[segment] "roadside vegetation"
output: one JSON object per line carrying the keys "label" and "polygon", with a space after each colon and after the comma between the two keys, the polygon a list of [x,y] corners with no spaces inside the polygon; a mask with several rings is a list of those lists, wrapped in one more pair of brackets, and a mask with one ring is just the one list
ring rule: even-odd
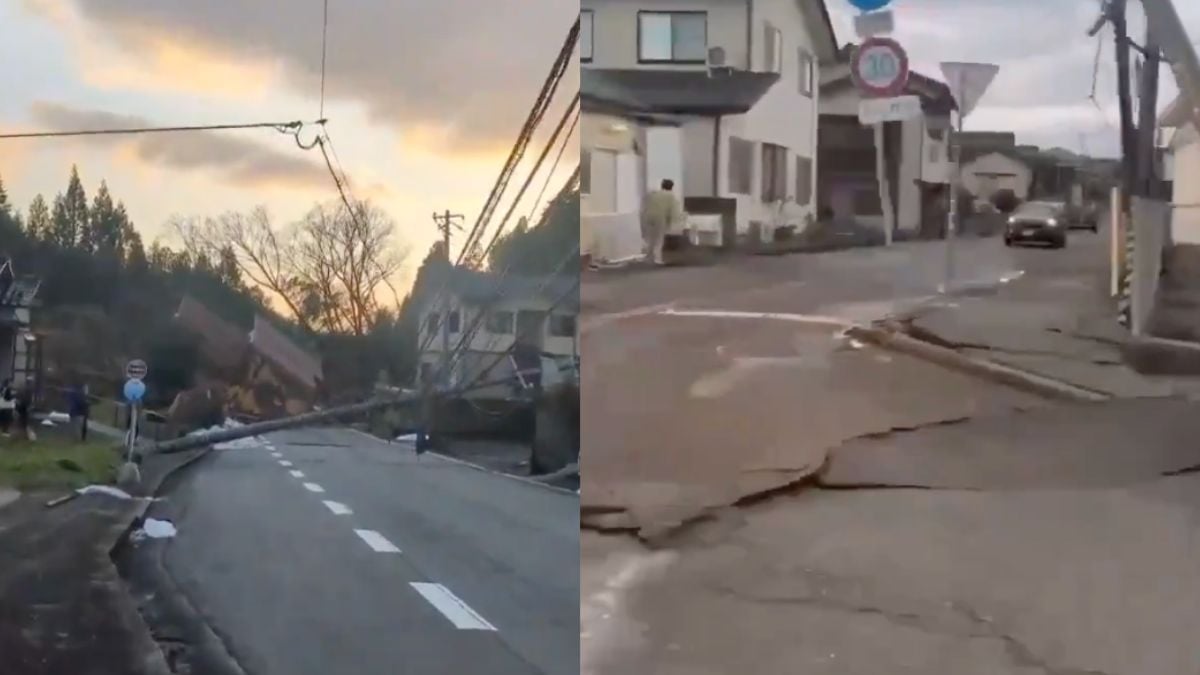
{"label": "roadside vegetation", "polygon": [[112,440],[103,438],[91,439],[86,443],[75,441],[62,434],[51,433],[39,436],[37,441],[0,438],[0,487],[9,487],[24,491],[62,489],[75,489],[91,484],[108,484],[113,482],[116,470],[121,460]]}

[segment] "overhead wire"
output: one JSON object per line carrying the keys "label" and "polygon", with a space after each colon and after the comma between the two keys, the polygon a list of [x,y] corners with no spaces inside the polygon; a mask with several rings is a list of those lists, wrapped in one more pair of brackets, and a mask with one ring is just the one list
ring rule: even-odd
{"label": "overhead wire", "polygon": [[532,222],[538,207],[560,163],[564,153],[569,144],[571,138],[580,120],[580,113],[576,112],[572,123],[565,136],[553,163],[532,205],[527,220]]}
{"label": "overhead wire", "polygon": [[465,261],[479,262],[473,252],[510,181],[535,131],[545,114],[570,64],[580,34],[580,21],[578,17],[572,25],[564,42],[521,129],[517,139],[464,243],[456,262],[460,265]]}
{"label": "overhead wire", "polygon": [[319,117],[324,118],[324,113],[326,82],[327,44],[328,28],[329,6],[329,0],[323,0],[323,7],[322,37],[321,60],[320,89]]}
{"label": "overhead wire", "polygon": [[[263,122],[255,123],[196,125],[153,127],[135,127],[79,130],[0,133],[0,140],[50,138],[91,136],[114,135],[129,135],[161,133],[211,131],[236,130],[270,128],[285,134],[297,134],[307,124],[302,121],[292,121],[288,122]],[[325,120],[316,120],[317,125]]]}
{"label": "overhead wire", "polygon": [[[506,161],[489,194],[456,259],[449,250],[444,251],[450,267],[456,267],[462,264],[477,245],[482,232],[498,205],[504,191],[535,131],[548,109],[569,65],[579,38],[580,22],[578,17],[572,25],[556,58],[522,127]],[[440,281],[438,290],[431,296],[437,306],[439,315],[449,307],[450,298],[445,295],[449,278],[447,274]],[[424,354],[439,331],[429,331],[418,347],[418,354]]]}

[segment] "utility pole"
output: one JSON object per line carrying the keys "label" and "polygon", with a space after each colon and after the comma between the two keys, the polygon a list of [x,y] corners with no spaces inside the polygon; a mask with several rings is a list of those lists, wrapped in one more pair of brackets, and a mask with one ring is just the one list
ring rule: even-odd
{"label": "utility pole", "polygon": [[1152,30],[1148,25],[1144,47],[1145,53],[1139,92],[1138,161],[1138,195],[1145,198],[1154,198],[1157,184],[1156,155],[1157,108],[1159,84],[1159,74],[1161,59],[1158,43]]}
{"label": "utility pole", "polygon": [[1110,0],[1108,7],[1109,19],[1113,24],[1116,56],[1120,118],[1122,160],[1120,205],[1123,216],[1128,216],[1130,209],[1130,198],[1137,188],[1137,157],[1136,132],[1133,121],[1129,44],[1127,18],[1127,0]]}
{"label": "utility pole", "polygon": [[[442,239],[447,265],[452,264],[451,252],[450,246],[452,229],[461,229],[460,223],[465,219],[465,215],[452,213],[447,209],[442,214],[434,213],[433,217],[434,221],[442,235]],[[450,376],[449,361],[450,357],[449,330],[449,316],[451,307],[448,299],[443,303],[436,297],[434,301],[446,309],[444,316],[439,313],[438,327],[442,340],[442,349],[440,370],[443,374],[444,384],[449,384]],[[443,283],[443,292],[447,292],[446,285]]]}

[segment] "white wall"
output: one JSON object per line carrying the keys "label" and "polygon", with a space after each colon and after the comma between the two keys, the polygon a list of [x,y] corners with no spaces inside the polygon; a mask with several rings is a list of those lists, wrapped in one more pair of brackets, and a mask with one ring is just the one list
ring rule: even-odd
{"label": "white wall", "polygon": [[919,117],[901,122],[901,147],[902,156],[898,172],[897,185],[891,187],[897,193],[897,229],[914,232],[919,229],[921,218],[921,191],[918,182],[921,178],[922,166],[922,154],[926,137],[924,117]]}
{"label": "white wall", "polygon": [[728,118],[722,124],[721,181],[728,181],[728,137],[732,135],[756,142],[753,187],[751,196],[738,196],[738,232],[746,232],[752,219],[765,224],[764,236],[770,236],[769,229],[777,218],[774,205],[763,203],[761,199],[761,143],[768,142],[787,148],[786,195],[796,196],[796,155],[808,157],[813,161],[809,203],[802,206],[790,205],[786,221],[801,225],[809,215],[815,216],[818,167],[816,161],[818,110],[820,105],[819,68],[814,62],[812,77],[812,96],[800,94],[799,48],[816,57],[813,35],[806,23],[796,0],[755,0],[752,30],[753,39],[752,70],[766,71],[765,28],[767,21],[782,33],[782,60],[781,79],[764,96],[754,108],[744,115]]}
{"label": "white wall", "polygon": [[684,176],[683,195],[708,197],[716,194],[713,183],[713,136],[715,124],[714,120],[709,118],[696,118],[686,122],[683,127]]}
{"label": "white wall", "polygon": [[[708,46],[725,48],[727,65],[744,69],[746,62],[746,3],[720,0],[581,0],[581,10],[591,10],[593,14],[593,64],[598,67],[611,68],[632,68],[643,67],[638,61],[638,11],[708,11]],[[652,64],[654,68],[667,68],[692,69],[705,67],[693,65]]]}
{"label": "white wall", "polygon": [[964,188],[977,198],[988,199],[998,190],[1008,189],[1013,191],[1020,200],[1027,200],[1032,178],[1031,169],[1023,163],[999,153],[993,153],[982,156],[963,166],[962,180]]}
{"label": "white wall", "polygon": [[[467,349],[476,351],[493,352],[503,352],[512,348],[515,338],[514,334],[501,335],[488,333],[486,323],[482,323]],[[500,300],[489,307],[489,311],[546,311],[553,302],[545,299],[531,300],[521,300],[509,298]],[[549,332],[548,320],[543,329],[543,351],[562,356],[574,355],[576,340],[571,337],[552,336]],[[449,335],[450,348],[454,349],[478,314],[478,307],[471,305],[464,306],[457,301],[452,301],[451,308],[460,312],[460,331]],[[426,352],[440,354],[442,349],[442,338],[440,333],[431,339],[425,317],[431,312],[423,313],[418,347],[429,341]],[[561,306],[555,309],[555,314],[574,314],[573,310],[564,310]],[[433,303],[430,311],[444,310],[444,305]],[[445,326],[443,311],[443,327]]]}
{"label": "white wall", "polygon": [[1200,244],[1200,144],[1195,142],[1175,148],[1172,154],[1174,178],[1172,199],[1174,210],[1172,221],[1172,236],[1175,243]]}
{"label": "white wall", "polygon": [[929,119],[924,120],[925,130],[924,147],[922,151],[922,180],[929,183],[948,183],[952,170],[952,165],[950,161],[947,140],[949,134],[944,131],[940,134],[940,138],[933,136],[929,131]]}

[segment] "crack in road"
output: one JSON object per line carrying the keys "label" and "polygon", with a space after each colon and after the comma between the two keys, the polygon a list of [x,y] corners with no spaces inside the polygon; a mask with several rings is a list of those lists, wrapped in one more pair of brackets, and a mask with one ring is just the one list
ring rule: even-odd
{"label": "crack in road", "polygon": [[[927,613],[909,610],[893,609],[873,603],[857,603],[840,598],[823,590],[819,594],[767,595],[744,592],[726,584],[711,585],[710,590],[734,599],[758,604],[804,606],[824,610],[879,617],[892,624],[930,634],[970,640],[980,639],[1000,641],[1013,665],[1023,668],[1035,668],[1049,675],[1111,675],[1103,671],[1055,666],[1038,657],[1032,649],[1018,638],[1000,630],[993,621],[965,604],[957,601],[947,601],[944,606],[951,611],[951,616],[968,621],[968,627],[955,626],[952,618],[931,616]],[[827,573],[805,570],[806,575],[845,585],[850,582]]]}

